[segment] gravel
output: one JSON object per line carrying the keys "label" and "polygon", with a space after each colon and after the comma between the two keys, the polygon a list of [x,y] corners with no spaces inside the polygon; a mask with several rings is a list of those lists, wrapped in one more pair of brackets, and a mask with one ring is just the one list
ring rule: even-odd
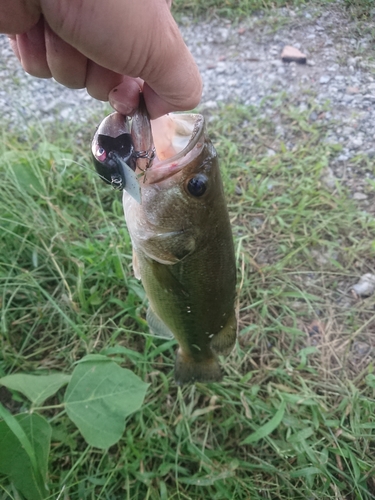
{"label": "gravel", "polygon": [[[358,22],[350,18],[340,2],[324,7],[305,6],[295,10],[283,8],[274,10],[269,14],[254,15],[239,24],[221,19],[196,22],[186,17],[180,18],[180,29],[199,66],[204,82],[204,91],[200,109],[215,109],[219,102],[236,102],[258,106],[264,98],[284,92],[286,97],[303,111],[307,109],[313,95],[317,106],[324,108],[329,101],[329,112],[325,112],[323,119],[332,124],[326,141],[342,144],[342,150],[331,167],[330,177],[332,187],[334,177],[345,180],[358,201],[365,204],[370,202],[361,193],[367,188],[366,179],[374,177],[374,169],[357,171],[348,166],[352,158],[359,154],[367,156],[372,166],[375,155],[375,61],[374,41],[371,37],[371,22],[361,23],[360,32]],[[83,90],[68,90],[52,80],[38,80],[24,73],[8,46],[7,38],[0,35],[0,106],[3,118],[3,126],[20,129],[29,127],[38,122],[48,123],[54,121],[84,123],[94,115],[109,109],[108,104],[95,101]],[[281,62],[281,52],[285,45],[290,45],[302,51],[307,57],[307,64],[285,63]],[[320,117],[313,110],[309,120],[314,121]]]}

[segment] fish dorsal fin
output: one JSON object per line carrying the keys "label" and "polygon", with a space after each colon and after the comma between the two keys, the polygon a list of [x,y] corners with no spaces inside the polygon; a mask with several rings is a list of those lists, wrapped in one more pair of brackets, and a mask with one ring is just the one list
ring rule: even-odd
{"label": "fish dorsal fin", "polygon": [[150,306],[147,311],[146,318],[151,333],[156,336],[167,339],[173,339],[174,337],[173,333],[170,330],[163,322],[154,312]]}

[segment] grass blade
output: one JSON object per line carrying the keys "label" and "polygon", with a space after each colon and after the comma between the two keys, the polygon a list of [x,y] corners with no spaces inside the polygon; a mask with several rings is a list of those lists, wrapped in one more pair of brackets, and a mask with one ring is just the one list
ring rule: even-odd
{"label": "grass blade", "polygon": [[252,434],[245,439],[241,444],[241,445],[253,443],[258,441],[266,437],[274,431],[278,427],[282,420],[284,416],[286,405],[285,401],[282,401],[280,407],[272,418],[265,424],[257,429],[257,431]]}

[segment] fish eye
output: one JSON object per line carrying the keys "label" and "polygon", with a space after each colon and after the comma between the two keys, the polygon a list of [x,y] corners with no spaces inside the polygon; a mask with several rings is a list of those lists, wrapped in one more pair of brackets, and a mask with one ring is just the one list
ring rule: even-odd
{"label": "fish eye", "polygon": [[98,145],[96,148],[95,153],[94,155],[97,160],[102,162],[106,159],[107,155],[105,149],[102,147]]}
{"label": "fish eye", "polygon": [[187,184],[187,189],[190,194],[195,197],[199,197],[201,196],[206,192],[208,180],[206,176],[202,174],[198,174],[190,179]]}

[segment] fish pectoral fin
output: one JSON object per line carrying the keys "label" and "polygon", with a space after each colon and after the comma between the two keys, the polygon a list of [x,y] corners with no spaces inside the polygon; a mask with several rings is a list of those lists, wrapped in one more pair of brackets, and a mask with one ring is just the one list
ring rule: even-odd
{"label": "fish pectoral fin", "polygon": [[167,339],[172,339],[175,337],[171,331],[156,314],[153,310],[149,307],[146,314],[146,320],[149,326],[151,333],[156,336]]}
{"label": "fish pectoral fin", "polygon": [[215,355],[202,360],[196,360],[190,355],[185,353],[179,348],[176,354],[175,369],[174,374],[177,385],[182,385],[197,382],[207,383],[212,382],[219,382],[222,378],[222,372],[218,361]]}
{"label": "fish pectoral fin", "polygon": [[134,249],[133,248],[132,261],[134,275],[136,279],[141,279],[141,277],[137,255]]}
{"label": "fish pectoral fin", "polygon": [[236,339],[237,323],[234,309],[232,313],[226,323],[220,332],[215,335],[212,339],[210,345],[211,348],[216,354],[225,356],[229,355],[233,348],[235,344]]}
{"label": "fish pectoral fin", "polygon": [[162,233],[143,241],[140,246],[146,255],[153,260],[166,265],[172,265],[178,263],[192,253],[196,247],[196,241],[194,236],[189,236],[183,231],[176,231],[174,232]]}
{"label": "fish pectoral fin", "polygon": [[178,293],[183,295],[188,298],[191,295],[184,285],[175,275],[173,266],[164,265],[154,260],[150,261],[149,265],[153,278],[158,283],[162,284],[165,290],[168,290],[172,298],[178,289]]}

